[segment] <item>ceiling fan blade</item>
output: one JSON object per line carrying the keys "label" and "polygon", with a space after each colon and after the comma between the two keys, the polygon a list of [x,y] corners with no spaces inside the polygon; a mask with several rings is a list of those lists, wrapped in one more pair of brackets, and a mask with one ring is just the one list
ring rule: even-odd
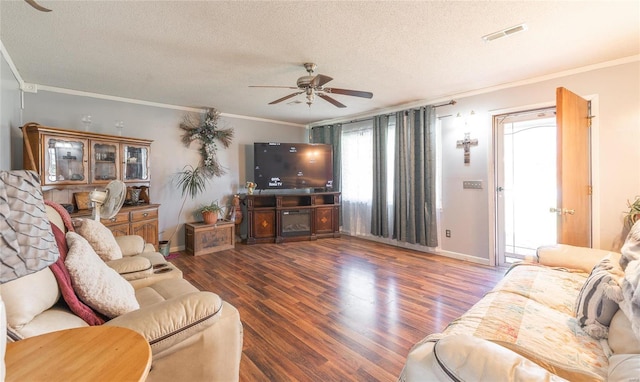
{"label": "ceiling fan blade", "polygon": [[276,100],[269,103],[270,105],[279,103],[295,96],[301,94],[305,92],[301,91],[300,92],[296,92]]}
{"label": "ceiling fan blade", "polygon": [[333,78],[325,75],[319,74],[318,75],[314,77],[310,83],[311,88],[312,87],[318,87],[322,86],[332,80],[333,80]]}
{"label": "ceiling fan blade", "polygon": [[327,101],[331,103],[335,106],[341,108],[346,108],[346,105],[343,104],[333,98],[328,96],[328,95],[320,93],[317,94],[317,95]]}
{"label": "ceiling fan blade", "polygon": [[292,89],[296,90],[298,89],[297,87],[287,86],[274,86],[266,85],[260,86],[262,85],[250,85],[247,87],[260,88],[279,88]]}
{"label": "ceiling fan blade", "polygon": [[336,88],[325,88],[322,90],[328,93],[346,95],[360,97],[365,98],[369,98],[369,99],[373,97],[373,93],[369,92],[353,90]]}
{"label": "ceiling fan blade", "polygon": [[38,4],[37,4],[35,0],[25,0],[26,2],[34,8],[40,11],[45,12],[51,12],[51,9],[49,9],[45,8]]}

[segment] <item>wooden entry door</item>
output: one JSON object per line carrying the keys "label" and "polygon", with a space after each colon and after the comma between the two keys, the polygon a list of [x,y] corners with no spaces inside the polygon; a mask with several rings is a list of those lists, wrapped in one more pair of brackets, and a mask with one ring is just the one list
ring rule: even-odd
{"label": "wooden entry door", "polygon": [[558,199],[556,209],[558,216],[558,243],[587,247],[591,247],[591,199],[592,189],[591,182],[590,149],[590,105],[588,101],[562,87],[556,90],[557,154]]}

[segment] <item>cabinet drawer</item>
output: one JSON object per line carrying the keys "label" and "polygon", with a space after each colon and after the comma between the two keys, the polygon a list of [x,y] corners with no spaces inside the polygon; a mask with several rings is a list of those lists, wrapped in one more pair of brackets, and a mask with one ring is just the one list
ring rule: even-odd
{"label": "cabinet drawer", "polygon": [[157,219],[158,217],[158,209],[154,208],[155,209],[147,209],[143,210],[133,211],[130,212],[131,216],[131,221],[133,222],[143,220],[153,219]]}
{"label": "cabinet drawer", "polygon": [[108,226],[108,227],[111,231],[113,233],[114,237],[121,236],[131,235],[132,234],[129,223],[125,223],[123,224],[116,224]]}
{"label": "cabinet drawer", "polygon": [[106,226],[111,226],[124,223],[128,223],[129,221],[129,213],[125,211],[126,212],[120,212],[110,219],[101,219],[101,222]]}

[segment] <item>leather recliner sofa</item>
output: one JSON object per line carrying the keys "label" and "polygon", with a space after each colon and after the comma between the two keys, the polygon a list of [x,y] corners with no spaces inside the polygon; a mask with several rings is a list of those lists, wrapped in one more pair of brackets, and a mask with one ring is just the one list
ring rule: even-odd
{"label": "leather recliner sofa", "polygon": [[[124,327],[137,331],[146,338],[152,348],[152,365],[147,381],[237,381],[242,350],[243,332],[238,310],[214,293],[200,291],[181,277],[181,273],[170,276],[145,277],[144,285],[138,284],[134,293],[141,308],[108,320],[103,324]],[[21,339],[59,330],[89,326],[84,320],[72,312],[61,296],[61,291],[51,269],[47,267],[39,271],[2,284],[0,291],[0,301],[4,302],[6,313],[7,341],[17,341]],[[64,231],[61,217],[54,209],[47,207],[47,213],[50,222]]]}

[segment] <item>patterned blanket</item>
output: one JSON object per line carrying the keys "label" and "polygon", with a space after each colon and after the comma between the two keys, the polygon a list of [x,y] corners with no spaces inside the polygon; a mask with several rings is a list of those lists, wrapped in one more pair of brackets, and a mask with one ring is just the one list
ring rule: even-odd
{"label": "patterned blanket", "polygon": [[608,364],[607,357],[599,340],[595,340],[583,331],[573,315],[575,300],[588,274],[576,273],[530,264],[514,266],[498,285],[460,318],[452,322],[443,332],[428,336],[422,342],[435,341],[446,336],[456,334],[467,334],[495,342],[520,354],[559,376],[572,381],[598,381],[606,379]]}

